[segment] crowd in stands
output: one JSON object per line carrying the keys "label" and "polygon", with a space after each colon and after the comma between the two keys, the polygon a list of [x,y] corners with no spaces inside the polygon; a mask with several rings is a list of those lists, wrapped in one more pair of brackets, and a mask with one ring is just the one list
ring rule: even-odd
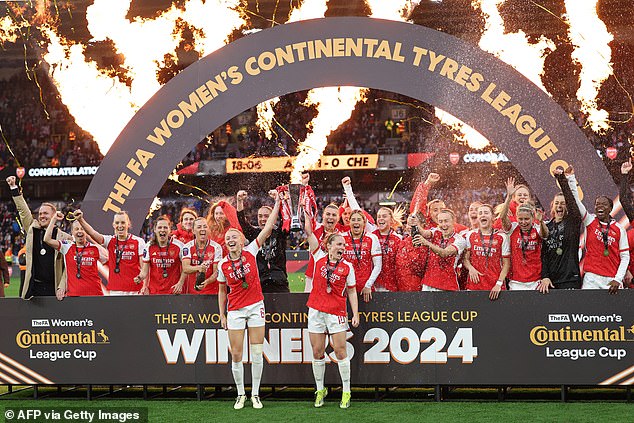
{"label": "crowd in stands", "polygon": [[[40,70],[28,77],[24,70],[4,80],[0,78],[0,123],[4,136],[21,165],[29,167],[45,167],[98,165],[103,158],[96,143],[75,124],[74,120],[60,100],[55,89],[46,76]],[[13,158],[3,142],[0,146],[0,168],[14,164]]]}

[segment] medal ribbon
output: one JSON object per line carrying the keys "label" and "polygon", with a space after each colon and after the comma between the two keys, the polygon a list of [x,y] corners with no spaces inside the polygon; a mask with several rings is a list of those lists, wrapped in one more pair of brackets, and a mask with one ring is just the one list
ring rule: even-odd
{"label": "medal ribbon", "polygon": [[351,232],[349,232],[353,248],[357,261],[358,262],[360,263],[362,250],[362,242],[365,232],[362,232],[361,236],[359,239],[359,248],[357,251],[357,246],[355,240],[352,236]]}
{"label": "medal ribbon", "polygon": [[240,264],[240,275],[238,276],[237,268],[235,267],[234,262],[234,261],[229,258],[229,261],[235,276],[240,278],[242,282],[242,287],[243,289],[247,289],[249,285],[248,284],[246,280],[246,274],[243,265],[243,257],[241,253],[239,260]]}
{"label": "medal ribbon", "polygon": [[327,293],[331,293],[332,287],[331,279],[334,275],[339,264],[341,260],[341,259],[337,260],[334,265],[335,266],[331,266],[329,258],[327,257],[326,273]]}
{"label": "medal ribbon", "polygon": [[81,279],[81,275],[82,259],[86,246],[82,247],[80,252],[79,246],[75,245],[76,249],[75,261],[76,261],[77,272],[76,275],[77,279]]}
{"label": "medal ribbon", "polygon": [[493,238],[496,231],[493,231],[490,236],[489,240],[489,244],[488,249],[485,245],[482,232],[479,229],[479,236],[480,242],[483,248],[483,253],[485,256],[485,267],[488,267],[488,263],[491,252],[493,242]]}

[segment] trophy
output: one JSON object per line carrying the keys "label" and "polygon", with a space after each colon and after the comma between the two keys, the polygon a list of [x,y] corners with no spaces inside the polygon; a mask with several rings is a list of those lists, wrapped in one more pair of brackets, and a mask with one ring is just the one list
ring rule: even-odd
{"label": "trophy", "polygon": [[302,229],[301,222],[301,213],[300,196],[302,185],[300,184],[288,184],[289,191],[289,199],[288,197],[290,211],[291,215],[290,231],[299,231]]}

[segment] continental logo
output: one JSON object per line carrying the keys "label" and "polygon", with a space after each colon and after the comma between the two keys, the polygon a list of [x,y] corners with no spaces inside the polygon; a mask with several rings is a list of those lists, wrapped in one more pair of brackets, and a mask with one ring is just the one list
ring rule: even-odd
{"label": "continental logo", "polygon": [[532,328],[530,332],[530,341],[535,345],[540,346],[544,346],[551,342],[619,342],[632,340],[625,335],[629,332],[634,334],[634,324],[630,329],[623,326],[616,328],[588,329],[574,329],[569,326],[557,329],[549,329],[545,326],[537,326]]}
{"label": "continental logo", "polygon": [[16,344],[21,348],[26,349],[32,346],[43,345],[84,345],[109,344],[109,336],[105,333],[104,329],[98,330],[81,331],[66,333],[53,333],[49,330],[36,333],[29,330],[23,330],[17,333],[16,338]]}

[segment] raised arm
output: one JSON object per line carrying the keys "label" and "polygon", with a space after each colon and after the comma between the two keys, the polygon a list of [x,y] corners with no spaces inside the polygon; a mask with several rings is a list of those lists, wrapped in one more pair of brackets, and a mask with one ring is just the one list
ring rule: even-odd
{"label": "raised arm", "polygon": [[304,211],[305,221],[305,231],[307,239],[309,246],[309,253],[313,253],[319,246],[319,242],[313,231],[312,227],[312,223],[306,211]]}
{"label": "raised arm", "polygon": [[630,159],[622,164],[621,168],[620,191],[620,201],[624,212],[628,218],[630,222],[634,222],[634,207],[632,201],[630,190],[628,185],[629,173],[633,166],[630,157]]}
{"label": "raised arm", "polygon": [[103,235],[95,230],[85,219],[82,210],[75,210],[74,215],[88,235],[98,244],[103,245],[105,241],[105,239]]}
{"label": "raised arm", "polygon": [[500,213],[500,217],[502,224],[503,230],[506,232],[510,232],[512,225],[509,216],[509,210],[510,204],[512,197],[516,190],[515,181],[514,177],[509,177],[506,182],[506,190],[507,194]]}
{"label": "raised arm", "polygon": [[568,183],[566,175],[560,170],[555,170],[554,174],[557,181],[561,189],[566,203],[566,207],[568,212],[568,216],[573,219],[579,221],[584,217],[581,214],[575,200],[571,189]]}
{"label": "raised arm", "polygon": [[53,217],[50,221],[46,229],[43,240],[47,244],[56,250],[60,250],[61,244],[59,240],[53,239],[52,234],[57,222],[64,219],[64,214],[58,211]]}
{"label": "raised arm", "polygon": [[585,224],[587,219],[589,219],[587,210],[579,197],[576,178],[574,173],[574,169],[571,165],[563,172],[566,176],[567,182],[580,214]]}
{"label": "raised arm", "polygon": [[279,196],[276,192],[275,204],[271,213],[268,218],[266,223],[264,227],[256,238],[259,246],[263,245],[266,240],[271,234],[277,220],[279,212],[280,206],[281,201]]}
{"label": "raised arm", "polygon": [[341,182],[343,187],[346,198],[348,202],[348,206],[353,210],[362,210],[353,192],[351,182],[351,177],[344,177]]}
{"label": "raised arm", "polygon": [[427,201],[429,190],[429,188],[440,180],[440,176],[435,173],[430,173],[427,178],[424,182],[419,183],[412,197],[412,200],[410,204],[410,213],[413,213],[417,211],[421,211],[426,214]]}
{"label": "raised arm", "polygon": [[17,184],[17,180],[16,176],[9,176],[6,180],[11,192],[12,197],[19,215],[19,217],[23,227],[25,230],[29,228],[33,222],[33,217],[31,212]]}
{"label": "raised arm", "polygon": [[548,238],[549,234],[549,231],[547,226],[544,220],[544,212],[540,209],[536,209],[535,212],[535,217],[536,219],[539,223],[539,233],[540,237],[544,240]]}

